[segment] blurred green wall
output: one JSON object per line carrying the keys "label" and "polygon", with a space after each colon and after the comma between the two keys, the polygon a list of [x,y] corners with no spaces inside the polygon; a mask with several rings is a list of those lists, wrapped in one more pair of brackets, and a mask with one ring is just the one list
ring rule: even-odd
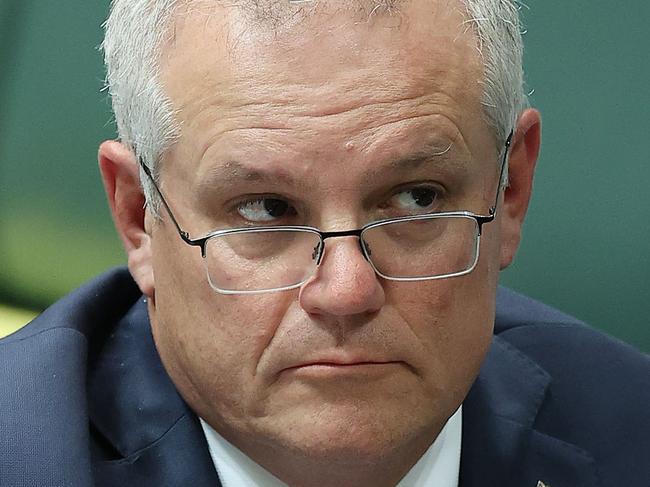
{"label": "blurred green wall", "polygon": [[[523,11],[528,32],[525,37],[527,78],[534,103],[544,115],[544,145],[523,244],[515,266],[503,274],[503,283],[575,315],[650,352],[650,222],[650,133],[650,36],[647,23],[650,18],[650,4],[640,0],[622,3],[601,1],[547,2],[531,0]],[[96,163],[97,143],[115,135],[107,99],[101,91],[103,72],[98,46],[102,36],[101,25],[108,8],[108,1],[70,0],[58,3],[29,0],[0,0],[0,301],[39,309],[105,268],[126,261],[107,212]]]}

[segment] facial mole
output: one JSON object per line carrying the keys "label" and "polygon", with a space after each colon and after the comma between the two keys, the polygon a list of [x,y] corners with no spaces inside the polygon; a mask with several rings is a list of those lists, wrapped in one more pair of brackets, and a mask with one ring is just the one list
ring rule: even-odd
{"label": "facial mole", "polygon": [[348,151],[352,151],[355,147],[354,143],[350,141],[345,144],[345,149]]}

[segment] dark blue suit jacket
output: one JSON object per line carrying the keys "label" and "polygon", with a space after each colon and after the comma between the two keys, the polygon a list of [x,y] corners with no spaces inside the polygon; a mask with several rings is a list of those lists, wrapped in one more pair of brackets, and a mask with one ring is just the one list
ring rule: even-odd
{"label": "dark blue suit jacket", "polygon": [[[31,324],[0,342],[0,487],[116,486],[161,487],[169,486],[220,486],[198,419],[179,396],[163,368],[153,344],[144,301],[126,269],[117,269],[100,277],[51,307]],[[511,291],[499,289],[495,335],[485,363],[464,404],[461,473],[461,487],[536,487],[539,480],[551,487],[650,487],[650,359],[632,348],[588,328],[576,320]]]}

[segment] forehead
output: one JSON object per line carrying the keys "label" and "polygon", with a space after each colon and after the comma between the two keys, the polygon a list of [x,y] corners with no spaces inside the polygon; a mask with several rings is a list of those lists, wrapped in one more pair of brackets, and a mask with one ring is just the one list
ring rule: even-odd
{"label": "forehead", "polygon": [[479,112],[482,75],[475,39],[459,3],[447,1],[413,1],[399,4],[391,10],[361,8],[354,10],[337,6],[337,2],[320,2],[314,11],[299,11],[292,17],[266,21],[253,18],[250,13],[235,7],[215,6],[184,11],[176,19],[173,40],[166,48],[162,64],[164,87],[184,122],[194,122],[196,114],[207,106],[226,110],[259,105],[255,108],[294,107],[293,116],[343,112],[367,104],[417,99],[428,96],[447,97],[439,102]]}

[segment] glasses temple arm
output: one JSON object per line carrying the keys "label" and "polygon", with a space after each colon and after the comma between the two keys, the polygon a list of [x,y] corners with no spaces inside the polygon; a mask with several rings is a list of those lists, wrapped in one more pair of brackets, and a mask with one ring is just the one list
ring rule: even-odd
{"label": "glasses temple arm", "polygon": [[190,244],[194,244],[194,242],[191,238],[188,232],[182,230],[173,213],[162,193],[160,189],[156,183],[149,167],[145,164],[140,157],[138,160],[141,167],[144,172],[147,176],[158,195],[162,203],[170,217],[179,234],[183,240]]}
{"label": "glasses temple arm", "polygon": [[498,182],[498,185],[494,205],[490,208],[489,213],[492,217],[496,214],[496,210],[498,205],[498,201],[501,190],[504,185],[504,178],[506,171],[508,156],[514,132],[511,131],[506,140],[503,155]]}

